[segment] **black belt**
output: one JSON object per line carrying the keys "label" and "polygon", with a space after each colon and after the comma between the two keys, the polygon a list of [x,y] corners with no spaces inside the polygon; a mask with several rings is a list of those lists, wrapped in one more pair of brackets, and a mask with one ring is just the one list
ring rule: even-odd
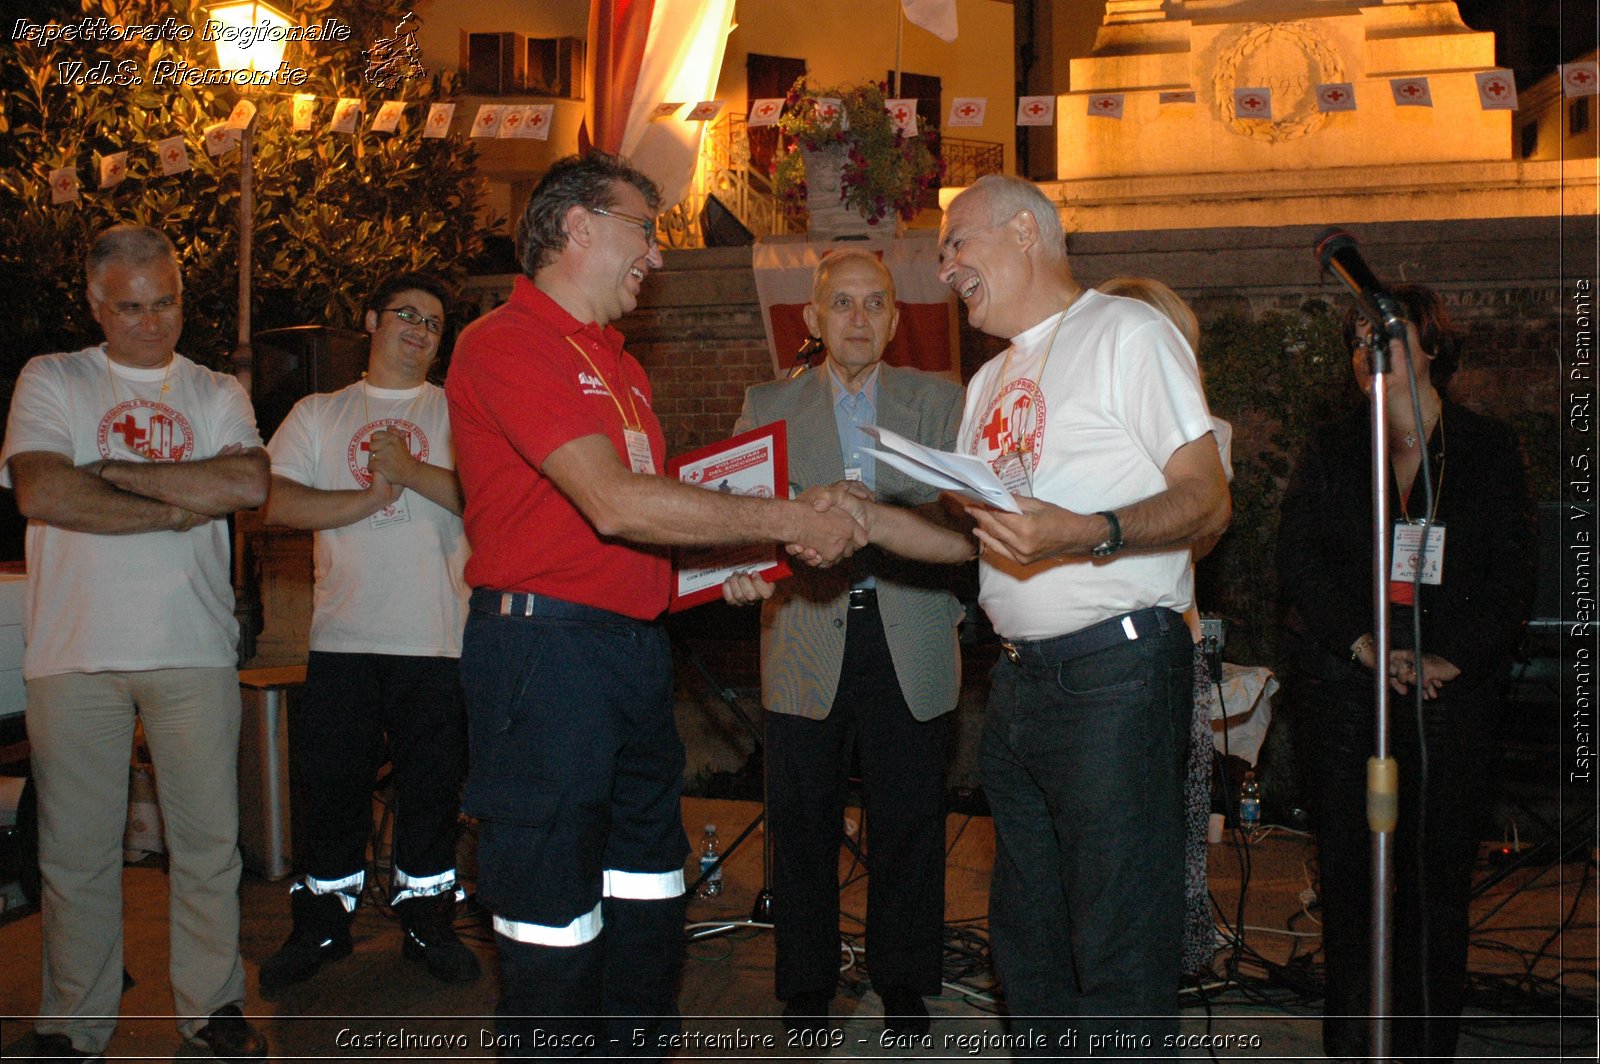
{"label": "black belt", "polygon": [[1102,651],[1144,637],[1154,637],[1170,629],[1174,619],[1182,624],[1181,616],[1167,608],[1151,607],[1115,617],[1066,635],[1033,641],[1001,641],[1008,660],[1017,665],[1052,666],[1059,663]]}
{"label": "black belt", "polygon": [[849,591],[848,602],[848,609],[853,610],[877,609],[877,596],[874,588],[854,588]]}
{"label": "black belt", "polygon": [[504,591],[487,588],[478,588],[470,591],[469,608],[476,612],[505,617],[531,618],[539,617],[591,623],[652,624],[616,612],[535,593]]}

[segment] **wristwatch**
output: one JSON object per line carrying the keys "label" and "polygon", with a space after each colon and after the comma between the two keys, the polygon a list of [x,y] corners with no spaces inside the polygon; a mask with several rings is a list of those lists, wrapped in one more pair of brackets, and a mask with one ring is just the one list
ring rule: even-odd
{"label": "wristwatch", "polygon": [[1096,514],[1105,518],[1109,525],[1109,533],[1106,539],[1092,548],[1090,553],[1093,557],[1102,558],[1112,556],[1123,548],[1123,538],[1120,523],[1114,513],[1109,511],[1101,511]]}

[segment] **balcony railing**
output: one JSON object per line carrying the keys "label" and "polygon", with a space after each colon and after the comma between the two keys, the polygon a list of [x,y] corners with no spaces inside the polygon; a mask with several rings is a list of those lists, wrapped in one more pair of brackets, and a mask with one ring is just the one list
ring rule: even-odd
{"label": "balcony railing", "polygon": [[1003,172],[1004,162],[1003,144],[946,137],[942,140],[942,154],[946,170],[944,181],[945,186],[965,186],[988,174],[998,174]]}

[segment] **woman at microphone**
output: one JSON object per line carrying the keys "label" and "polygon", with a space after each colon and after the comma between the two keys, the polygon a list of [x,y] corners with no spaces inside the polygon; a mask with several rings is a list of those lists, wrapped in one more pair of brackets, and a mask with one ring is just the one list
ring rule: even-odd
{"label": "woman at microphone", "polygon": [[[1383,412],[1390,459],[1386,485],[1393,526],[1386,533],[1395,559],[1387,582],[1392,650],[1380,658],[1372,634],[1373,519],[1369,407],[1314,432],[1282,501],[1277,566],[1306,736],[1314,812],[1317,817],[1326,986],[1323,1050],[1333,1058],[1367,1056],[1370,1021],[1370,836],[1366,816],[1366,762],[1375,747],[1374,670],[1383,669],[1391,692],[1391,753],[1399,764],[1399,822],[1393,840],[1395,878],[1390,1049],[1396,1057],[1452,1057],[1455,1051],[1466,976],[1469,894],[1510,661],[1531,601],[1535,525],[1518,441],[1511,427],[1452,402],[1445,389],[1459,362],[1462,339],[1436,293],[1421,285],[1404,285],[1391,292],[1404,311],[1410,353],[1393,343]],[[1345,317],[1344,333],[1357,383],[1370,394],[1374,334],[1353,307]],[[1420,592],[1412,578],[1423,519],[1432,515]],[[1421,645],[1414,643],[1413,620],[1421,623]]]}

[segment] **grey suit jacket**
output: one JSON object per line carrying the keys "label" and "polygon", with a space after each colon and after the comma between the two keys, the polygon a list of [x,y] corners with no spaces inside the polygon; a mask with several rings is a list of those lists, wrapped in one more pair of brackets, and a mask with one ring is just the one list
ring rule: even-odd
{"label": "grey suit jacket", "polygon": [[[760,646],[763,705],[771,711],[822,720],[829,714],[839,682],[845,640],[849,584],[869,572],[875,576],[880,613],[900,687],[914,717],[924,721],[954,709],[958,698],[960,665],[956,629],[964,611],[948,588],[953,582],[953,567],[915,564],[868,547],[835,568],[820,570],[796,563],[794,575],[777,583],[774,596],[763,605]],[[738,431],[786,420],[791,492],[841,481],[845,473],[834,413],[830,372],[824,365],[797,378],[748,388]],[[877,424],[916,441],[944,450],[954,449],[962,411],[963,389],[947,380],[918,371],[881,365],[877,388]],[[874,475],[879,500],[911,507],[937,499],[938,492],[879,462]]]}

